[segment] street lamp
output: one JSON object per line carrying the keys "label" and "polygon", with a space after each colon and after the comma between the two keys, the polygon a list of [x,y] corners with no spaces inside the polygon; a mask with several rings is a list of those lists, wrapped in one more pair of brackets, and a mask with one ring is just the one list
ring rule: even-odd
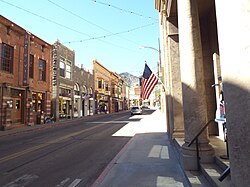
{"label": "street lamp", "polygon": [[158,49],[157,49],[153,47],[149,46],[141,46],[138,48],[146,48],[151,49],[158,52],[158,60],[159,60],[157,68],[157,74],[159,79],[159,67],[161,67],[161,55],[160,44]]}

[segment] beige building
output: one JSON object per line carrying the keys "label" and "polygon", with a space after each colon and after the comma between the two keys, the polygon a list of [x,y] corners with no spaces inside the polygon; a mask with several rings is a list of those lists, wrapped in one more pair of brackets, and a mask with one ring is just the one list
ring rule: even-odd
{"label": "beige building", "polygon": [[101,112],[110,113],[117,112],[125,109],[127,105],[126,92],[125,94],[126,88],[124,91],[124,85],[126,85],[125,80],[118,74],[109,70],[96,60],[93,60],[93,65],[94,85],[96,97],[95,105],[96,107],[96,113],[103,113]]}
{"label": "beige building", "polygon": [[[249,124],[250,120],[249,114],[250,108],[250,76],[249,72],[250,66],[250,3],[248,0],[234,1],[210,0],[204,1],[192,0],[188,1],[166,0],[155,0],[155,6],[160,15],[161,37],[161,54],[163,74],[166,91],[166,109],[167,127],[170,138],[175,142],[182,139],[181,148],[181,160],[185,170],[195,170],[199,169],[197,162],[196,142],[189,145],[197,133],[211,120],[211,121],[199,137],[198,142],[198,151],[200,159],[200,163],[214,163],[217,148],[211,142],[215,137],[219,138],[224,135],[223,128],[223,124],[227,127],[228,148],[229,154],[230,176],[231,176],[230,185],[235,186],[248,186],[250,182],[250,169],[248,159],[250,155],[248,148],[250,144],[250,128]],[[214,119],[225,119],[216,114],[216,111],[225,103],[226,114],[226,123],[221,123],[216,123]],[[223,101],[221,96],[222,90],[224,95]],[[221,84],[223,81],[223,90]]]}

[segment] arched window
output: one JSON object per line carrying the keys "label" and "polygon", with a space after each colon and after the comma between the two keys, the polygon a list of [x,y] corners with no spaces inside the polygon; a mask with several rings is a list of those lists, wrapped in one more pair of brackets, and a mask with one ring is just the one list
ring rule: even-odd
{"label": "arched window", "polygon": [[75,83],[74,88],[74,94],[76,95],[80,95],[80,88],[78,83]]}
{"label": "arched window", "polygon": [[82,95],[85,96],[88,94],[86,86],[83,85],[82,89],[83,87],[82,91]]}
{"label": "arched window", "polygon": [[88,95],[92,95],[93,93],[93,92],[92,88],[89,88],[88,91]]}

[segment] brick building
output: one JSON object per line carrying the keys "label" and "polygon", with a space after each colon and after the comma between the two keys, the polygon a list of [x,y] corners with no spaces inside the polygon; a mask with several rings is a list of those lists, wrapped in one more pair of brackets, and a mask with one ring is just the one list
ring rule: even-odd
{"label": "brick building", "polygon": [[0,16],[0,60],[0,123],[1,129],[7,129],[22,125],[33,125],[41,122],[39,118],[42,113],[50,115],[51,111],[51,66],[51,45],[7,19],[6,17]]}

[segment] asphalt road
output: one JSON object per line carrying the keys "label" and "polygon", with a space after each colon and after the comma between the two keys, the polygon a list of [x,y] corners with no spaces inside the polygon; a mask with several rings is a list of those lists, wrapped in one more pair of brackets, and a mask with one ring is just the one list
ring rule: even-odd
{"label": "asphalt road", "polygon": [[111,160],[115,157],[125,144],[129,141],[131,137],[119,136],[111,136],[130,121],[135,119],[130,118],[130,112],[122,112],[114,114],[93,116],[69,121],[66,123],[58,123],[46,126],[46,128],[37,128],[31,131],[25,131],[11,135],[0,137],[0,186],[3,187],[61,187],[66,186],[70,187],[81,186],[91,186]]}

